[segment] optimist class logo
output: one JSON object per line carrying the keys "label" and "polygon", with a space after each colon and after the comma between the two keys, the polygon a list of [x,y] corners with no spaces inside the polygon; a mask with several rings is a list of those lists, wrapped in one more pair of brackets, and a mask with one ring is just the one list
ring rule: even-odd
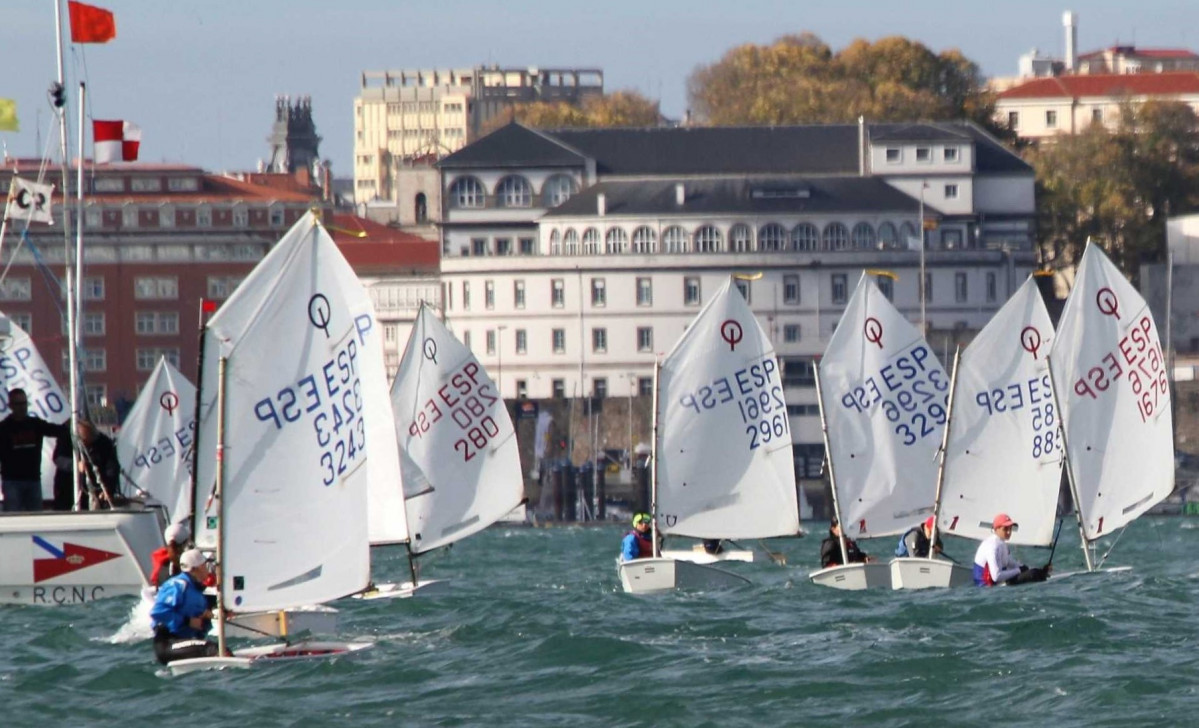
{"label": "optimist class logo", "polygon": [[36,545],[51,554],[54,558],[35,558],[33,562],[34,584],[93,566],[121,556],[120,554],[64,542],[63,548],[59,549],[45,539],[35,535],[31,537]]}

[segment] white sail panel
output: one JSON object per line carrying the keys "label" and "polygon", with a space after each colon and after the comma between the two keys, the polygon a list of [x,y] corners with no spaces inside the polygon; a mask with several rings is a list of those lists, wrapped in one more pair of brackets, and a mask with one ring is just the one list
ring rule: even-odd
{"label": "white sail panel", "polygon": [[195,415],[196,393],[194,385],[163,357],[157,364],[123,423],[115,443],[119,461],[124,472],[135,487],[167,507],[171,521],[178,521],[190,515],[191,509],[189,488],[196,423]]}
{"label": "white sail panel", "polygon": [[[0,419],[11,414],[8,405],[8,391],[17,388],[25,390],[29,404],[28,414],[58,425],[71,419],[69,396],[60,387],[52,373],[53,369],[47,366],[28,333],[7,315],[0,313],[0,393]],[[53,454],[56,444],[54,440],[47,439],[44,444],[41,470],[43,498],[52,498],[55,469]]]}
{"label": "white sail panel", "polygon": [[[398,466],[394,433],[382,438],[366,426],[372,400],[387,401],[379,328],[365,289],[315,216],[311,212],[299,221],[243,282],[206,327],[202,391],[216,392],[219,357],[226,357],[222,591],[228,608],[245,611],[275,609],[327,601],[363,589],[369,581],[369,546],[366,526],[368,466],[378,460],[394,469]],[[216,407],[205,411],[201,426],[201,458],[196,500],[200,538],[212,543],[218,505],[208,503],[215,468]]]}
{"label": "white sail panel", "polygon": [[1097,245],[1088,244],[1059,325],[1058,335],[1050,354],[1053,377],[1065,416],[1065,438],[1086,538],[1091,541],[1123,526],[1169,495],[1174,487],[1174,456],[1169,382],[1158,329],[1146,302]]}
{"label": "white sail panel", "polygon": [[391,394],[400,451],[408,521],[413,552],[421,553],[456,541],[482,529],[510,513],[524,498],[523,478],[514,427],[496,386],[470,350],[455,338],[427,305],[422,304],[405,350]]}
{"label": "white sail panel", "polygon": [[666,533],[702,538],[752,538],[791,535],[799,531],[798,510],[791,439],[779,365],[772,346],[743,297],[729,280],[705,306],[661,366],[658,398],[657,499],[659,528]]}
{"label": "white sail panel", "polygon": [[1060,412],[1054,401],[1047,358],[1054,339],[1052,323],[1034,277],[1029,277],[963,352],[958,366],[954,404],[947,446],[938,524],[942,532],[979,540],[989,536],[994,515],[1007,513],[1020,525],[1011,538],[1012,544],[1047,545],[1052,542],[1063,455],[1060,433]]}
{"label": "white sail panel", "polygon": [[823,406],[844,534],[854,537],[875,537],[903,532],[931,513],[935,496],[937,456],[947,415],[949,377],[920,332],[899,313],[864,272],[819,364]]}

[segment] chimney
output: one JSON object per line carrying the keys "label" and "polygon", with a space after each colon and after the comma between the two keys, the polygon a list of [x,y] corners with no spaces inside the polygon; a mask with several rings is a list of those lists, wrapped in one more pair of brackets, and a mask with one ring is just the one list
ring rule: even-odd
{"label": "chimney", "polygon": [[685,204],[686,196],[685,187],[683,183],[677,183],[675,186],[675,198],[677,206],[682,206]]}
{"label": "chimney", "polygon": [[597,194],[596,201],[597,199],[597,215],[601,217],[605,216],[606,212],[606,195],[602,192]]}
{"label": "chimney", "polygon": [[1066,11],[1063,15],[1063,24],[1065,31],[1065,69],[1071,73],[1076,70],[1077,62],[1077,14],[1072,11]]}
{"label": "chimney", "polygon": [[866,176],[867,162],[866,135],[866,129],[864,115],[859,115],[858,120],[859,152],[859,176]]}

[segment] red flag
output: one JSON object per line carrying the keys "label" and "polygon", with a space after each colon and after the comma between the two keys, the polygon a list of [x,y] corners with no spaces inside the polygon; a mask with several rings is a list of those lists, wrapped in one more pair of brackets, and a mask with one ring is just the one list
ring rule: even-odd
{"label": "red flag", "polygon": [[76,43],[104,43],[116,37],[115,21],[113,13],[105,9],[70,0],[68,4],[69,9],[71,40]]}
{"label": "red flag", "polygon": [[131,162],[137,160],[140,143],[141,129],[135,125],[127,121],[93,120],[93,137],[95,162],[100,163],[119,161]]}

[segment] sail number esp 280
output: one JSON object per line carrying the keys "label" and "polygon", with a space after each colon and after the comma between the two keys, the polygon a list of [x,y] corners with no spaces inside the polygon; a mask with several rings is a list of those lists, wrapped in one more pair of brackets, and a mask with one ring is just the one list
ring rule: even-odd
{"label": "sail number esp 280", "polygon": [[461,457],[463,462],[469,462],[501,433],[499,425],[490,413],[499,401],[499,397],[492,389],[492,384],[476,361],[469,361],[446,377],[447,383],[440,387],[435,395],[426,401],[406,430],[411,437],[420,438],[447,415],[457,426],[463,435],[454,441],[454,449]]}

